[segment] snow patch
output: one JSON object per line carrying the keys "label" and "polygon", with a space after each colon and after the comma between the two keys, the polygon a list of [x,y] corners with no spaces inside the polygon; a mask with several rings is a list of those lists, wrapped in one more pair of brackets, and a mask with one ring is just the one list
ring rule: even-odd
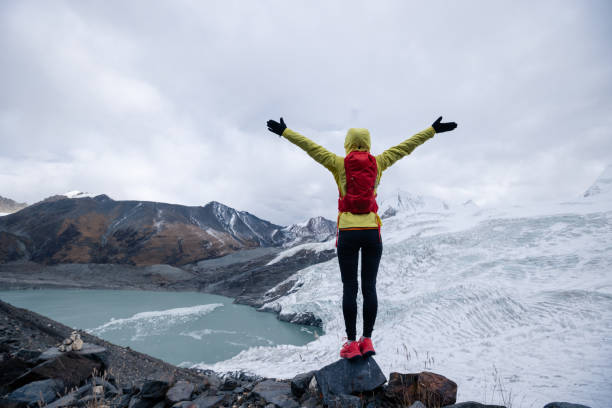
{"label": "snow patch", "polygon": [[68,198],[92,198],[97,196],[98,194],[89,193],[87,192],[83,192],[76,190],[72,191],[70,191],[60,195],[62,195]]}
{"label": "snow patch", "polygon": [[295,246],[289,249],[283,251],[279,253],[276,257],[265,265],[268,266],[276,263],[280,261],[285,258],[290,257],[302,250],[314,251],[316,253],[335,248],[335,239],[324,242],[318,243],[308,243]]}

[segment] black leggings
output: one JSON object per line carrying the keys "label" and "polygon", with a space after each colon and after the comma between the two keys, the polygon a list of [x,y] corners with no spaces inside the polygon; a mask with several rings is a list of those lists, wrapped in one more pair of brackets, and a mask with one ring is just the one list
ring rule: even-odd
{"label": "black leggings", "polygon": [[358,287],[357,275],[359,250],[361,249],[361,277],[363,301],[363,337],[371,337],[377,312],[376,277],[382,253],[382,244],[378,229],[369,229],[367,230],[339,230],[337,253],[343,285],[343,297],[342,304],[347,336],[349,340],[356,340],[357,295]]}

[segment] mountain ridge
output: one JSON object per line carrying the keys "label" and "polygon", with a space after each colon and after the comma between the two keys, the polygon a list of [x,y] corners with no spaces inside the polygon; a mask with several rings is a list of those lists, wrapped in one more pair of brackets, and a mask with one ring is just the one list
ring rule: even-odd
{"label": "mountain ridge", "polygon": [[239,211],[216,201],[212,201],[203,206],[186,206],[148,201],[116,201],[105,195],[73,194],[74,199],[63,195],[51,196],[16,213],[0,218],[0,262],[24,259],[46,264],[65,263],[108,263],[131,264],[140,266],[158,264],[180,265],[225,255],[238,250],[263,246],[284,246],[325,237],[325,233],[310,229],[285,227],[264,220],[246,211]]}

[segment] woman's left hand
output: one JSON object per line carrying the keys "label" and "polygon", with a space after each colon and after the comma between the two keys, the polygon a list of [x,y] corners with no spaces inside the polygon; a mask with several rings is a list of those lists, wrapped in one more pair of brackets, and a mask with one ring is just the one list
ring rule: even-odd
{"label": "woman's left hand", "polygon": [[268,130],[280,136],[282,136],[282,135],[284,131],[287,127],[282,117],[280,119],[280,123],[273,120],[268,120],[267,123]]}

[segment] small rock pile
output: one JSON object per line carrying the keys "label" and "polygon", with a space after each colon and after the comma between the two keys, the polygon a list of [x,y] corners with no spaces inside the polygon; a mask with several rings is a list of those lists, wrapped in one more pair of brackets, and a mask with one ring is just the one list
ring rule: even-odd
{"label": "small rock pile", "polygon": [[69,337],[63,340],[63,342],[57,345],[57,350],[63,352],[76,351],[80,351],[83,347],[84,342],[81,338],[79,333],[77,331],[73,331]]}

